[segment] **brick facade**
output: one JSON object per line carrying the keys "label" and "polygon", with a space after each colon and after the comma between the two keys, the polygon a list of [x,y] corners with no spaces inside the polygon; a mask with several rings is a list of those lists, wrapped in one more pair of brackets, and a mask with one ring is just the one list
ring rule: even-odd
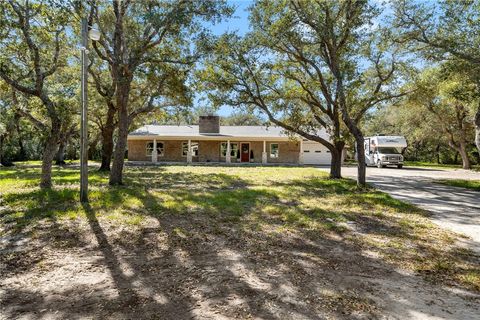
{"label": "brick facade", "polygon": [[[298,141],[266,141],[267,163],[288,163],[293,164],[298,163],[299,158],[300,146]],[[199,152],[198,157],[193,157],[192,162],[226,162],[225,158],[220,156],[220,144],[227,141],[221,141],[199,140],[201,141],[194,141],[199,143]],[[188,142],[185,140],[166,140],[158,139],[157,143],[163,142],[164,146],[164,156],[158,156],[158,162],[187,162],[186,157],[182,156],[182,142]],[[151,156],[147,156],[147,143],[154,141],[152,140],[128,140],[128,160],[133,161],[151,161]],[[250,141],[250,149],[253,154],[253,163],[262,163],[263,141]],[[278,143],[279,151],[278,158],[270,158],[270,148],[272,143]],[[236,159],[232,156],[231,163],[240,162],[240,158]],[[238,143],[240,148],[240,142],[234,141],[230,143]]]}

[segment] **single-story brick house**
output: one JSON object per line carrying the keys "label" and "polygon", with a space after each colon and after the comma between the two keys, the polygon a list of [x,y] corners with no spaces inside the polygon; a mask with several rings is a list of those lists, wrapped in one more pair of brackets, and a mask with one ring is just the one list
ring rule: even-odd
{"label": "single-story brick house", "polygon": [[194,162],[233,163],[239,162],[258,163],[313,164],[330,164],[330,154],[327,148],[316,142],[289,136],[282,128],[276,127],[254,126],[219,126],[219,116],[200,116],[199,125],[185,125],[181,126],[169,125],[146,125],[128,134],[128,161],[157,162],[183,162],[190,163]]}

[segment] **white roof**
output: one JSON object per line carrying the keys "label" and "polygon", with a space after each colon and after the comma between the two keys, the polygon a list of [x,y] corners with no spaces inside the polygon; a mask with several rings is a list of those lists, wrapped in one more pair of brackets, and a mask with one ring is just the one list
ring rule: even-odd
{"label": "white roof", "polygon": [[[176,139],[188,138],[193,139],[213,140],[226,139],[224,138],[239,139],[246,138],[254,140],[270,139],[281,140],[288,140],[292,137],[288,135],[286,130],[280,127],[274,126],[220,126],[220,133],[199,133],[199,125],[145,125],[134,131],[129,133],[128,138],[132,140],[162,138],[160,137]],[[329,140],[329,136],[323,128],[317,133],[322,137]]]}
{"label": "white roof", "polygon": [[220,126],[220,133],[199,133],[199,125],[184,125],[180,126],[170,125],[145,125],[129,134],[129,136],[151,136],[174,137],[216,137],[214,136],[223,137],[270,137],[274,138],[277,137],[286,138],[288,136],[283,128],[272,126],[267,127],[265,126]]}

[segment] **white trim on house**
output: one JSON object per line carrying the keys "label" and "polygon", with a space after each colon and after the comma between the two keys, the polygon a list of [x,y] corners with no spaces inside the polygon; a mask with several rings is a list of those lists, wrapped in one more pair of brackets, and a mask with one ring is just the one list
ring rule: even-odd
{"label": "white trim on house", "polygon": [[[230,142],[241,142],[246,140],[251,141],[292,141],[291,137],[253,137],[243,136],[239,137],[221,136],[181,136],[147,135],[129,135],[127,140],[148,140],[148,139],[152,140],[160,137],[165,140],[180,140],[184,141],[188,140],[197,141],[223,141],[230,140]],[[292,139],[297,140],[299,139]]]}

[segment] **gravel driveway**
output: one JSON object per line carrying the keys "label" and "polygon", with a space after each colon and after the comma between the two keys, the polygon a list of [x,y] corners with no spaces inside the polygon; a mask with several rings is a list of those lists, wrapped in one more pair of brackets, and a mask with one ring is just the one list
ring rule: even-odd
{"label": "gravel driveway", "polygon": [[[388,193],[395,198],[412,203],[432,212],[431,221],[445,228],[467,235],[471,239],[464,239],[465,244],[480,254],[480,192],[457,187],[442,185],[433,181],[440,179],[461,179],[480,180],[480,173],[458,169],[441,169],[408,167],[402,169],[367,167],[367,181],[380,190]],[[351,178],[356,178],[356,167],[342,167],[342,175]],[[321,170],[329,170],[327,167]]]}

